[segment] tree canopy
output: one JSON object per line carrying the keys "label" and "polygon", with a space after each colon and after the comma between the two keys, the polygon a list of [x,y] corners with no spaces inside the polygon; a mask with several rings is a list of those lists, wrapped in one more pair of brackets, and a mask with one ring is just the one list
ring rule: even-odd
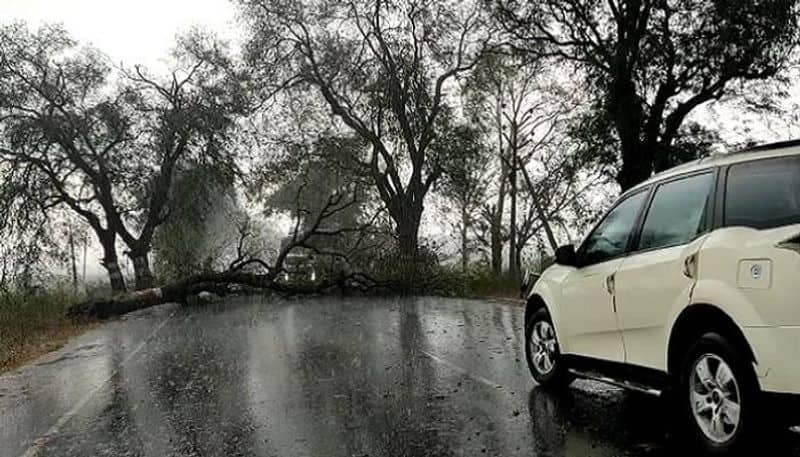
{"label": "tree canopy", "polygon": [[299,87],[316,90],[334,116],[370,146],[362,162],[396,226],[396,233],[402,251],[410,255],[416,250],[425,197],[442,173],[444,156],[436,146],[437,137],[452,115],[446,92],[453,80],[476,65],[489,45],[491,38],[487,12],[480,2],[433,1],[429,0],[401,1],[392,0],[306,1],[257,0],[241,2],[251,33],[247,48],[249,62],[263,73],[274,74],[276,67],[282,75],[278,89]]}
{"label": "tree canopy", "polygon": [[585,72],[587,83],[602,95],[596,99],[596,117],[603,119],[593,125],[602,129],[613,128],[613,137],[605,137],[618,146],[620,165],[617,180],[625,190],[646,178],[653,172],[667,168],[676,162],[675,145],[686,132],[683,128],[690,113],[702,104],[736,94],[743,82],[773,78],[786,68],[798,39],[798,3],[794,0],[759,0],[744,2],[729,2],[709,0],[546,0],[531,2],[512,0],[494,1],[496,16],[517,48],[536,56],[553,57],[571,62]]}

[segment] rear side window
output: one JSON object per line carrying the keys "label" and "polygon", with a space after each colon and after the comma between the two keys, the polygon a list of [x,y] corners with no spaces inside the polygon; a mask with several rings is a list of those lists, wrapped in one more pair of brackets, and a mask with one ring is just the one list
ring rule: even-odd
{"label": "rear side window", "polygon": [[681,245],[689,242],[705,229],[705,217],[713,182],[713,173],[705,173],[665,183],[657,188],[643,225],[638,248],[642,250]]}
{"label": "rear side window", "polygon": [[724,226],[743,226],[761,229],[771,228],[800,222],[800,161],[796,158],[778,158],[734,165],[729,168],[726,187],[724,221]]}

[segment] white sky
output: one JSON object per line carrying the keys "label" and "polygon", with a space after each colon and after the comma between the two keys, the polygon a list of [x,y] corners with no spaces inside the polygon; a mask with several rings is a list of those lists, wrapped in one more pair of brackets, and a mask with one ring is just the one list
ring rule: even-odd
{"label": "white sky", "polygon": [[218,33],[221,37],[230,38],[236,33],[235,20],[235,6],[228,0],[4,0],[0,0],[0,22],[6,23],[18,20],[26,21],[33,28],[44,22],[60,22],[78,41],[92,45],[104,52],[116,63],[122,62],[127,65],[141,64],[152,67],[160,66],[174,45],[175,35],[195,25],[200,25]]}

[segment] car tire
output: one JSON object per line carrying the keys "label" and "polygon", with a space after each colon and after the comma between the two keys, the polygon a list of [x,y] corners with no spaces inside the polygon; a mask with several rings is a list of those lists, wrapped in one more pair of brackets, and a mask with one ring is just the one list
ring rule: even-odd
{"label": "car tire", "polygon": [[531,314],[525,328],[525,349],[528,366],[535,381],[542,387],[546,389],[557,389],[567,387],[573,380],[562,359],[553,323],[546,309],[542,308]]}
{"label": "car tire", "polygon": [[680,435],[690,447],[708,456],[734,455],[743,452],[749,448],[760,421],[758,404],[759,390],[754,370],[745,357],[722,335],[711,332],[703,335],[691,346],[681,367],[679,382],[673,398],[679,408],[679,416],[682,428]]}

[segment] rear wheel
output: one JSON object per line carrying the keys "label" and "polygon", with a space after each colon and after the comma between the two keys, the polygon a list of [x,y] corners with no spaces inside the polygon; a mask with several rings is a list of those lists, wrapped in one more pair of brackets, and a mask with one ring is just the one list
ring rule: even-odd
{"label": "rear wheel", "polygon": [[680,377],[680,386],[677,399],[683,406],[683,420],[686,425],[686,433],[688,438],[707,455],[721,455],[744,450],[749,443],[756,427],[758,388],[754,371],[750,365],[723,336],[716,333],[707,333],[699,338],[690,350],[684,362]]}
{"label": "rear wheel", "polygon": [[556,336],[555,329],[549,315],[545,309],[538,309],[529,319],[526,325],[526,356],[528,365],[532,375],[536,382],[545,388],[551,388],[566,387],[571,382],[571,378],[562,360]]}

